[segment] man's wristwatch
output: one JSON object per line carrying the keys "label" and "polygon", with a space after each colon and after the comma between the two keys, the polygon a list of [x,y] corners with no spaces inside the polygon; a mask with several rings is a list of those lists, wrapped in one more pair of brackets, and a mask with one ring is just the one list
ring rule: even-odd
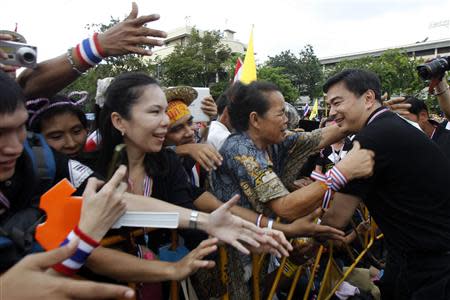
{"label": "man's wristwatch", "polygon": [[193,209],[190,215],[189,224],[189,228],[193,229],[197,229],[197,222],[199,214],[199,212]]}

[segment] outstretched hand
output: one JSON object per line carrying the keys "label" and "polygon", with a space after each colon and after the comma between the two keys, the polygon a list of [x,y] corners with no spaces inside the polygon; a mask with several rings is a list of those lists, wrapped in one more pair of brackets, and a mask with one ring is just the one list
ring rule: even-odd
{"label": "outstretched hand", "polygon": [[318,208],[313,212],[303,217],[298,219],[287,225],[288,229],[287,232],[290,237],[321,237],[327,239],[339,240],[343,240],[345,233],[342,231],[330,226],[322,225],[316,223],[317,218],[320,218],[323,213],[322,209]]}
{"label": "outstretched hand", "polygon": [[233,215],[230,210],[232,206],[236,204],[239,198],[239,195],[235,195],[230,200],[223,204],[209,215],[209,219],[207,233],[217,238],[222,241],[231,245],[244,254],[248,254],[251,252],[240,242],[244,242],[248,244],[252,247],[260,247],[260,240],[264,240],[264,231],[253,224],[238,217]]}
{"label": "outstretched hand", "polygon": [[193,250],[181,260],[174,264],[174,276],[173,280],[181,280],[194,273],[201,268],[211,268],[215,266],[215,261],[203,260],[203,258],[217,250],[217,246],[218,238],[210,238],[203,241]]}
{"label": "outstretched hand", "polygon": [[154,14],[138,17],[138,6],[134,1],[132,4],[132,9],[128,17],[123,21],[115,25],[103,33],[99,35],[99,40],[101,47],[104,51],[106,56],[117,56],[127,54],[151,55],[152,53],[150,49],[146,49],[141,46],[151,47],[156,46],[161,46],[164,44],[162,40],[157,38],[164,38],[168,35],[163,31],[147,28],[146,24],[157,20],[161,17],[157,14]]}
{"label": "outstretched hand", "polygon": [[134,291],[127,287],[118,285],[97,283],[89,281],[81,281],[53,275],[46,271],[54,265],[65,260],[73,255],[77,248],[77,242],[72,242],[65,246],[48,252],[29,255],[23,259],[0,277],[0,298],[9,300],[36,299],[59,299],[64,300],[79,299],[77,300],[122,298],[131,299],[134,297]]}

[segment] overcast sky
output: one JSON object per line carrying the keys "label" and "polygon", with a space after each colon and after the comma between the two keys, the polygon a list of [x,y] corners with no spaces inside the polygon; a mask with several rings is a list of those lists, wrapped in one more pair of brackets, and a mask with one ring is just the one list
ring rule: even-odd
{"label": "overcast sky", "polygon": [[[424,0],[379,0],[375,1],[363,0],[282,0],[212,1],[178,0],[142,1],[136,0],[139,7],[139,14],[159,13],[162,17],[159,21],[152,23],[150,27],[168,31],[185,25],[188,15],[190,25],[195,25],[200,29],[206,30],[230,28],[236,32],[236,38],[247,44],[252,23],[254,27],[254,45],[257,61],[262,62],[269,56],[273,56],[284,50],[290,50],[296,53],[307,44],[313,45],[317,57],[323,57],[408,44],[423,40],[427,37],[431,40],[446,38],[450,38],[450,1]],[[8,1],[4,0],[0,10],[0,29],[13,30],[16,22],[18,23],[18,32],[24,35],[29,43],[38,47],[38,62],[63,53],[89,35],[89,31],[85,30],[85,24],[98,23],[108,24],[111,16],[123,19],[131,9],[131,1],[118,0],[52,0],[20,0]],[[447,25],[432,28],[431,24],[437,22]]]}

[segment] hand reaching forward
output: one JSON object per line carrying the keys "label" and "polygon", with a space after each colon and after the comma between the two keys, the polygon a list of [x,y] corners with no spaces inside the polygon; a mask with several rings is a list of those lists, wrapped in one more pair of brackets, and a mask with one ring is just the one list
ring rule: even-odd
{"label": "hand reaching forward", "polygon": [[209,217],[208,227],[206,231],[211,235],[216,237],[220,240],[231,245],[244,254],[248,254],[251,252],[241,243],[243,242],[254,248],[260,247],[262,245],[272,245],[273,252],[278,251],[287,256],[287,250],[290,250],[290,245],[283,236],[282,238],[277,234],[266,235],[264,230],[251,223],[233,215],[230,210],[232,206],[236,204],[239,198],[239,194],[232,197],[232,198],[210,214]]}
{"label": "hand reaching forward", "polygon": [[322,210],[323,209],[319,208],[310,214],[296,220],[291,223],[286,225],[288,227],[285,231],[289,237],[322,237],[327,239],[342,240],[344,239],[345,233],[342,231],[337,229],[330,226],[323,225],[317,224],[316,220],[322,215]]}
{"label": "hand reaching forward", "polygon": [[174,275],[172,280],[181,280],[194,273],[201,268],[212,268],[216,265],[214,261],[204,260],[202,259],[206,256],[217,250],[217,246],[218,238],[210,238],[203,241],[198,246],[182,259],[174,264],[172,267],[172,271]]}
{"label": "hand reaching forward", "polygon": [[48,252],[29,255],[23,259],[0,277],[0,299],[16,300],[29,299],[38,299],[46,300],[50,299],[67,300],[109,299],[122,298],[130,299],[134,298],[134,291],[127,287],[118,285],[97,283],[89,281],[75,280],[63,277],[53,275],[46,271],[54,265],[72,256],[77,248],[77,242],[75,242]]}

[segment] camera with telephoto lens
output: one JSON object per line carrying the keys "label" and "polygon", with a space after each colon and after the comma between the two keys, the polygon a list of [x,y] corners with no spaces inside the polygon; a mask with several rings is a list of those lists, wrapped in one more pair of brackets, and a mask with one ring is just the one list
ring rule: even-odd
{"label": "camera with telephoto lens", "polygon": [[417,66],[417,70],[420,77],[424,80],[428,80],[437,78],[438,79],[442,78],[447,70],[450,70],[450,56],[446,56],[448,57],[440,57],[432,60],[424,64]]}
{"label": "camera with telephoto lens", "polygon": [[8,58],[6,59],[0,59],[0,63],[7,65],[19,66],[29,68],[35,68],[37,65],[37,48],[23,43],[1,40],[0,41],[0,49],[7,54]]}

